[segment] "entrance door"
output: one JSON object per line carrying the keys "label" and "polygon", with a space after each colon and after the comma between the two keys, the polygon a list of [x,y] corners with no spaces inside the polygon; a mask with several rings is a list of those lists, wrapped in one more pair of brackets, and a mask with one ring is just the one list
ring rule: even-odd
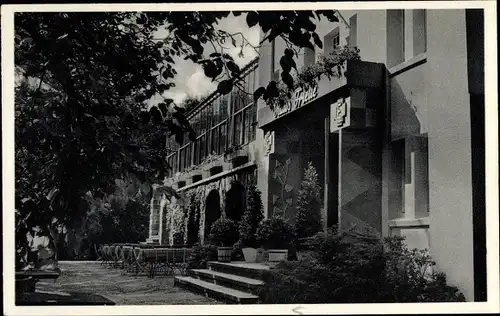
{"label": "entrance door", "polygon": [[340,224],[338,222],[338,168],[339,158],[338,160],[339,145],[338,134],[329,134],[329,155],[328,159],[329,175],[328,188],[329,186],[328,199],[328,210],[327,217],[328,215],[327,226],[329,227]]}

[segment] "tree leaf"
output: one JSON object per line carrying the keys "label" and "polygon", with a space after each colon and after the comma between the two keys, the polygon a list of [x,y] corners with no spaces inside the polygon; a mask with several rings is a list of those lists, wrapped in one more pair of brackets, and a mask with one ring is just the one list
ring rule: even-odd
{"label": "tree leaf", "polygon": [[259,13],[258,13],[254,11],[249,11],[246,17],[246,19],[247,25],[251,28],[259,23]]}
{"label": "tree leaf", "polygon": [[263,96],[266,91],[266,88],[264,87],[259,87],[258,89],[254,91],[253,98],[254,96],[254,102],[255,102],[260,98]]}
{"label": "tree leaf", "polygon": [[237,76],[240,72],[240,68],[239,67],[235,62],[230,60],[226,64],[229,70]]}
{"label": "tree leaf", "polygon": [[233,84],[232,80],[222,80],[218,85],[217,89],[221,94],[225,95],[229,94],[232,90],[233,88]]}
{"label": "tree leaf", "polygon": [[313,38],[316,45],[321,49],[323,48],[323,44],[318,34],[314,32],[312,35]]}

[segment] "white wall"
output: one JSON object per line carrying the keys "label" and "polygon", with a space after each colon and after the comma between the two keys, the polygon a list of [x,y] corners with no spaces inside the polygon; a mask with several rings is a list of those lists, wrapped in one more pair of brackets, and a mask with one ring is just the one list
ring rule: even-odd
{"label": "white wall", "polygon": [[431,254],[437,262],[437,268],[445,272],[450,283],[459,287],[464,293],[468,300],[472,300],[474,296],[473,269],[472,204],[470,104],[468,91],[465,10],[429,10],[427,20],[428,24],[428,61],[429,71],[428,90],[428,114],[429,146],[430,214]]}

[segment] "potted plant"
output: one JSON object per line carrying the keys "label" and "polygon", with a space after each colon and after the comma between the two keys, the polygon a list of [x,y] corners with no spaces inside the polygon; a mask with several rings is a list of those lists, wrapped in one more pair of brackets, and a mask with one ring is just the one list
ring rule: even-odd
{"label": "potted plant", "polygon": [[218,247],[218,261],[225,262],[230,262],[234,243],[238,240],[238,230],[237,226],[235,222],[229,219],[224,218],[220,218],[212,224],[210,232],[210,238]]}
{"label": "potted plant", "polygon": [[242,145],[233,145],[226,149],[224,153],[225,160],[233,163],[233,166],[236,165],[243,163],[248,160],[248,150],[244,149]]}
{"label": "potted plant", "polygon": [[239,225],[239,232],[243,255],[246,262],[256,262],[257,254],[257,248],[256,232],[259,224],[263,219],[263,206],[261,198],[261,192],[253,185],[249,187],[248,192],[246,207],[245,211]]}
{"label": "potted plant", "polygon": [[288,248],[294,240],[293,226],[292,228],[281,216],[274,216],[263,221],[258,228],[256,235],[258,243],[264,247],[268,252],[270,262],[274,262],[283,261],[288,259]]}

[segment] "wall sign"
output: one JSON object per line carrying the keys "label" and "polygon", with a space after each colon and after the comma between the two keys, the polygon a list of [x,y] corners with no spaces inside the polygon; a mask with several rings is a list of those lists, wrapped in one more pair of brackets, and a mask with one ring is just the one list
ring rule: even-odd
{"label": "wall sign", "polygon": [[330,131],[333,132],[337,131],[350,125],[350,98],[341,98],[331,105],[330,118],[331,116],[330,125]]}
{"label": "wall sign", "polygon": [[318,87],[317,85],[307,90],[298,89],[292,94],[292,98],[287,102],[283,108],[277,108],[275,107],[273,111],[276,119],[299,108],[303,106],[318,96]]}

